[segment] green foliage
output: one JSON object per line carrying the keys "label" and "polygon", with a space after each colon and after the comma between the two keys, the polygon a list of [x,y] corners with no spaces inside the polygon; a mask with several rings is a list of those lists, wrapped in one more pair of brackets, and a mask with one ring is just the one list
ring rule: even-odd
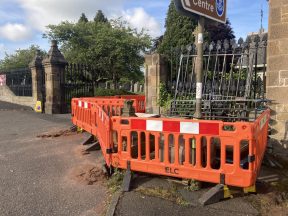
{"label": "green foliage", "polygon": [[108,23],[108,19],[107,19],[102,11],[103,10],[98,10],[94,19],[94,22],[97,22]]}
{"label": "green foliage", "polygon": [[85,13],[82,13],[78,21],[78,23],[87,23],[88,22],[88,18],[86,17]]}
{"label": "green foliage", "polygon": [[134,29],[129,28],[122,20],[118,19],[119,20],[112,20],[109,22],[97,22],[91,21],[85,22],[71,23],[67,21],[57,25],[49,25],[48,30],[44,36],[49,39],[56,39],[61,45],[61,49],[66,59],[70,62],[81,64],[86,64],[91,65],[100,72],[107,74],[108,78],[112,80],[116,83],[123,77],[136,81],[143,78],[143,73],[141,69],[144,63],[144,58],[143,54],[151,45],[151,38],[143,32],[138,32]]}
{"label": "green foliage", "polygon": [[157,51],[163,40],[163,37],[165,36],[162,35],[152,40],[153,45],[152,43],[151,53],[152,52],[153,52]]}
{"label": "green foliage", "polygon": [[122,77],[122,79],[121,77],[119,83],[122,84],[130,83],[131,80],[130,79],[126,77]]}
{"label": "green foliage", "polygon": [[98,96],[108,96],[123,95],[133,95],[135,94],[121,89],[120,90],[108,89],[99,88],[95,90],[95,94],[93,95]]}
{"label": "green foliage", "polygon": [[[232,71],[232,77],[234,80],[238,80],[238,79],[242,80],[246,80],[247,78],[247,69],[242,69],[241,72],[237,71],[237,73],[236,73]],[[224,77],[226,80],[230,80],[230,72],[228,73],[226,73]]]}
{"label": "green foliage", "polygon": [[[36,51],[40,49],[39,46],[35,45],[33,45],[26,49],[18,49],[14,54],[8,55],[6,52],[4,59],[2,60],[0,60],[0,69],[3,70],[8,70],[17,68],[21,68],[28,67],[30,62],[32,61],[36,54]],[[43,57],[45,56],[46,52],[42,50],[40,52]]]}
{"label": "green foliage", "polygon": [[111,193],[115,193],[117,191],[121,189],[121,187],[124,177],[124,172],[122,170],[116,169],[115,170],[115,171],[109,180],[108,179],[107,185]]}
{"label": "green foliage", "polygon": [[[162,35],[154,41],[152,51],[157,50],[159,53],[164,54],[170,59],[172,48],[179,48],[194,43],[195,39],[193,32],[198,24],[197,19],[181,15],[176,9],[175,5],[173,0],[172,0],[169,6],[165,24],[166,30],[163,37]],[[204,37],[210,41],[214,41],[228,39],[234,39],[235,37],[231,24],[228,19],[226,24],[218,24],[214,22],[206,22],[205,28],[206,32],[206,37]]]}
{"label": "green foliage", "polygon": [[[193,32],[197,25],[197,23],[195,19],[181,15],[176,9],[175,5],[173,1],[171,1],[168,11],[165,25],[166,29],[165,33],[163,37],[163,40],[160,38],[162,41],[160,45],[156,45],[158,46],[158,52],[165,55],[170,56],[171,50],[173,48],[178,47],[185,46],[194,42],[195,39],[193,35]],[[158,43],[158,41],[155,42]]]}
{"label": "green foliage", "polygon": [[166,87],[164,83],[160,83],[159,98],[158,105],[162,108],[162,112],[163,114],[167,113],[170,109],[171,104],[172,100],[172,95],[168,92]]}
{"label": "green foliage", "polygon": [[189,184],[186,188],[186,190],[191,191],[199,191],[201,188],[201,182],[200,182],[196,180],[192,180],[194,179],[190,180],[189,179]]}
{"label": "green foliage", "polygon": [[225,39],[232,40],[230,39],[235,39],[235,36],[229,20],[228,18],[226,24],[218,23],[220,24],[211,23],[213,24],[208,23],[206,27],[206,30],[208,34],[209,41],[218,41],[218,40],[222,41]]}
{"label": "green foliage", "polygon": [[[235,70],[230,71],[232,72],[232,77],[234,80],[238,80],[240,76],[240,80],[245,80],[247,77],[247,69],[242,69],[240,73],[239,70],[233,71]],[[224,80],[228,81],[230,80],[230,76],[231,76],[230,72],[228,72],[223,75]],[[208,71],[207,73],[207,77],[209,80],[213,80],[213,73],[212,71]]]}

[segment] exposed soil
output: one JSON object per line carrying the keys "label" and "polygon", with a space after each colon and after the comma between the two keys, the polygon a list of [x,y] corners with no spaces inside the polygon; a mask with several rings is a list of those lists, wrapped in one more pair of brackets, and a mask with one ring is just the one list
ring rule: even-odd
{"label": "exposed soil", "polygon": [[91,164],[84,164],[72,169],[69,175],[71,179],[78,183],[85,185],[93,185],[97,183],[103,183],[106,179],[105,175],[102,170],[102,168]]}
{"label": "exposed soil", "polygon": [[267,183],[263,183],[260,188],[257,189],[258,193],[257,195],[251,195],[247,197],[247,200],[259,211],[260,215],[267,216],[288,216],[288,177],[287,175],[288,171],[287,160],[277,155],[277,160],[276,161],[282,165],[284,169],[276,168],[265,168],[270,169],[271,173],[275,173],[279,176],[279,180]]}
{"label": "exposed soil", "polygon": [[284,192],[280,193],[281,192],[269,192],[271,193],[263,194],[251,195],[247,198],[250,203],[259,211],[260,215],[267,216],[275,215],[280,216],[284,215],[287,216],[288,214],[288,194]]}
{"label": "exposed soil", "polygon": [[86,151],[84,146],[82,145],[77,146],[75,149],[74,147],[74,152],[76,156],[78,156],[82,157],[86,155],[91,154],[87,151]]}
{"label": "exposed soil", "polygon": [[63,136],[69,136],[77,134],[77,131],[71,130],[73,129],[69,129],[67,130],[61,130],[52,132],[44,133],[46,134],[37,135],[37,138],[44,138],[42,139],[49,138],[55,138]]}

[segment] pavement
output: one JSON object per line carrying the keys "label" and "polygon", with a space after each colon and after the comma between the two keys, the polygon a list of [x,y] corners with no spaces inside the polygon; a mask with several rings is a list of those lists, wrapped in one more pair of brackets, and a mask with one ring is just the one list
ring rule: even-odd
{"label": "pavement", "polygon": [[[210,216],[221,215],[228,216],[233,215],[237,216],[258,215],[258,212],[245,198],[241,197],[231,199],[204,207],[199,204],[198,200],[209,188],[204,189],[192,192],[187,190],[184,185],[177,181],[173,181],[173,179],[159,177],[155,176],[151,177],[147,176],[139,176],[133,180],[132,191],[124,193],[120,198],[115,212],[115,216],[132,216],[136,215],[143,216],[153,215],[162,216],[186,216],[197,215]],[[178,204],[169,198],[170,197],[164,194],[168,193],[177,194],[177,198],[186,202]],[[165,198],[162,197],[161,192],[159,194],[159,189],[165,191],[163,192]],[[154,190],[158,191],[155,196]],[[152,188],[152,195],[151,193]]]}
{"label": "pavement", "polygon": [[66,134],[65,136],[42,138],[42,134],[54,133],[58,131],[69,129],[71,126],[69,115],[57,115],[51,116],[34,113],[30,108],[11,104],[0,101],[0,216],[38,216],[47,215],[79,216],[102,215],[105,210],[105,202],[107,198],[107,191],[104,182],[96,182],[92,185],[87,185],[86,183],[79,180],[82,171],[86,166],[91,167],[95,166],[100,163],[101,153],[97,153],[99,157],[92,155],[87,155],[83,156],[80,152],[79,145],[84,137],[78,134]]}

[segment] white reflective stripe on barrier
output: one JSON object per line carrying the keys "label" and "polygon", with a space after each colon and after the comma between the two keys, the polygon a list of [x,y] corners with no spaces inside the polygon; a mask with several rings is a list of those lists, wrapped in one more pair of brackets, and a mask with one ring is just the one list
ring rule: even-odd
{"label": "white reflective stripe on barrier", "polygon": [[149,131],[155,131],[162,132],[163,130],[163,123],[162,121],[148,120],[147,121],[146,130]]}
{"label": "white reflective stripe on barrier", "polygon": [[180,122],[180,133],[189,134],[197,134],[195,135],[199,134],[199,123],[187,122]]}

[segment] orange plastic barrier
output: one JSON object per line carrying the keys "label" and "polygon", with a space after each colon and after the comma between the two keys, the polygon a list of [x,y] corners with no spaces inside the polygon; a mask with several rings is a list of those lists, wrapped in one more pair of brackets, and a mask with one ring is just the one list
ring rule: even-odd
{"label": "orange plastic barrier", "polygon": [[[188,179],[194,179],[207,182],[218,183],[245,188],[254,185],[260,170],[261,164],[266,148],[268,133],[268,125],[270,117],[270,110],[264,111],[255,122],[246,122],[226,123],[221,121],[189,120],[181,119],[121,117],[118,112],[123,106],[125,100],[130,98],[121,96],[121,98],[107,98],[73,99],[72,104],[72,120],[74,124],[82,128],[97,137],[100,143],[107,165],[124,169],[127,169],[128,161],[132,171],[137,171],[142,172]],[[131,99],[136,101],[136,108],[143,98],[133,98]],[[139,109],[144,110],[140,105]]]}

